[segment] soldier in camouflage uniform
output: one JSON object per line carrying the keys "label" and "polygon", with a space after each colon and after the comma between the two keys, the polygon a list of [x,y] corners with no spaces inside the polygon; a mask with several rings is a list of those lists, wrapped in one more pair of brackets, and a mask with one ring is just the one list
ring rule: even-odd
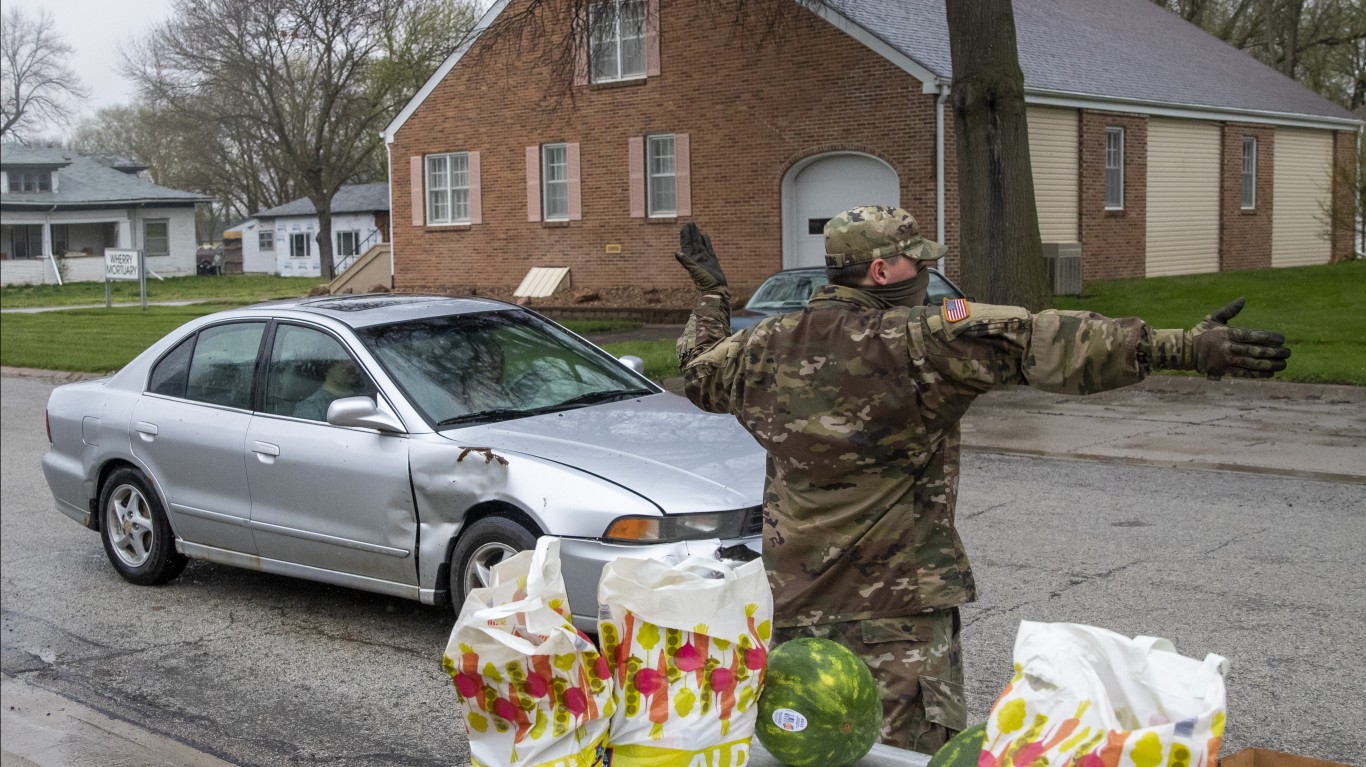
{"label": "soldier in camouflage uniform", "polygon": [[775,642],[806,635],[831,638],[853,649],[868,662],[883,691],[882,742],[930,754],[966,724],[957,606],[975,599],[975,585],[954,518],[959,468],[960,420],[975,397],[1002,384],[1027,384],[1053,393],[1088,394],[1138,382],[1156,368],[1259,377],[1284,369],[1289,352],[1279,334],[1226,327],[1242,299],[1209,316],[1191,331],[1153,329],[1137,318],[1111,319],[1093,313],[1051,310],[1032,314],[1022,308],[947,301],[943,307],[924,306],[929,262],[942,256],[945,248],[920,236],[914,219],[901,208],[863,207],[844,212],[825,225],[826,264],[831,283],[816,291],[803,311],[769,318],[732,336],[729,331],[729,292],[711,243],[692,223],[683,227],[678,258],[703,294],[677,345],[687,397],[706,411],[733,414],[768,452],[765,490],[763,555],[775,599]]}

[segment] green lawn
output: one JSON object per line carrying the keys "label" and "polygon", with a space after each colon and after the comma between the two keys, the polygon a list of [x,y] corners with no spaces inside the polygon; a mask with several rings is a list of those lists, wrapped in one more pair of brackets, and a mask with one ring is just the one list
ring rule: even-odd
{"label": "green lawn", "polygon": [[1087,284],[1083,297],[1056,299],[1055,306],[1065,309],[1088,309],[1110,316],[1139,316],[1155,327],[1191,327],[1207,314],[1241,295],[1247,299],[1247,308],[1230,323],[1235,326],[1267,328],[1284,333],[1293,352],[1286,371],[1276,376],[1282,380],[1366,385],[1366,261],[1352,261],[1339,264],[1187,276],[1108,281]]}
{"label": "green lawn", "polygon": [[[8,313],[0,316],[0,365],[66,371],[103,373],[117,370],[154,342],[181,325],[199,316],[243,304],[239,301],[204,303],[182,306],[164,306],[73,309],[33,313]],[[590,320],[562,323],[577,333],[586,334],[622,331],[640,326],[637,322]],[[622,350],[617,356],[639,352]]]}
{"label": "green lawn", "polygon": [[[1112,281],[1088,284],[1084,297],[1057,299],[1057,308],[1093,310],[1109,316],[1140,316],[1154,326],[1189,328],[1209,312],[1242,295],[1249,305],[1232,324],[1283,331],[1293,351],[1288,369],[1277,379],[1366,385],[1366,262],[1356,261],[1333,265],[1176,277]],[[173,307],[79,309],[31,314],[6,314],[0,317],[0,365],[67,371],[105,372],[117,369],[157,339],[189,319],[229,306],[281,295],[298,295],[315,281],[297,278],[178,277],[179,298],[221,298],[223,303]],[[677,374],[673,340],[614,342],[604,347],[615,356],[633,354],[644,358],[648,375],[657,381]],[[235,280],[259,280],[256,293],[232,299],[210,293],[213,288],[223,289]],[[573,322],[565,324],[583,335],[629,328],[632,323]],[[6,287],[1,295],[6,302],[18,301],[19,289]],[[101,285],[98,301],[77,300],[73,303],[103,302]]]}
{"label": "green lawn", "polygon": [[618,358],[629,355],[634,355],[642,358],[645,364],[645,375],[651,379],[658,382],[666,378],[677,376],[679,372],[674,339],[664,339],[652,341],[626,341],[603,344],[602,348]]}
{"label": "green lawn", "polygon": [[[320,278],[283,277],[267,275],[227,275],[174,277],[163,280],[149,279],[147,283],[148,301],[203,300],[249,303],[277,298],[302,296],[322,282]],[[0,309],[46,306],[102,305],[105,301],[105,287],[103,282],[81,282],[64,285],[16,285],[0,288]],[[137,303],[140,299],[138,283],[130,281],[111,282],[112,301],[116,303]]]}
{"label": "green lawn", "polygon": [[196,304],[185,306],[159,306],[120,308],[76,309],[34,313],[8,313],[0,316],[0,364],[8,366],[84,372],[108,372],[117,370],[150,345],[177,327],[199,316],[235,306],[242,302]]}

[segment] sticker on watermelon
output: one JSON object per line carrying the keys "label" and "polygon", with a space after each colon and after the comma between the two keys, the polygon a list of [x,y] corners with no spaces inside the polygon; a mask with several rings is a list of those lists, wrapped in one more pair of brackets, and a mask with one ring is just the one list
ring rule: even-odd
{"label": "sticker on watermelon", "polygon": [[769,653],[764,688],[759,700],[759,713],[756,732],[762,745],[776,760],[789,767],[844,767],[863,757],[877,741],[882,723],[883,709],[877,686],[866,664],[850,650],[829,639],[801,638],[782,643]]}

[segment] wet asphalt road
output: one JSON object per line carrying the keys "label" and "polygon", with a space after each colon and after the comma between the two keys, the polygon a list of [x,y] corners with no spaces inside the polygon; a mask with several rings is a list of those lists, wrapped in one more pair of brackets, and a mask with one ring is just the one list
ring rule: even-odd
{"label": "wet asphalt road", "polygon": [[[976,567],[981,600],[963,611],[971,721],[981,720],[1010,673],[1010,651],[1019,620],[1077,621],[1132,634],[1164,635],[1188,656],[1216,652],[1230,657],[1229,724],[1224,754],[1252,745],[1362,765],[1361,689],[1366,676],[1366,576],[1359,551],[1366,540],[1366,496],[1361,485],[1226,472],[1209,472],[968,452],[963,470],[959,525]],[[141,589],[121,581],[106,561],[98,538],[54,510],[37,462],[46,448],[41,409],[50,383],[5,377],[1,386],[0,486],[0,635],[4,673],[240,765],[467,765],[455,694],[438,663],[452,619],[444,610],[381,596],[201,563],[167,586]]]}

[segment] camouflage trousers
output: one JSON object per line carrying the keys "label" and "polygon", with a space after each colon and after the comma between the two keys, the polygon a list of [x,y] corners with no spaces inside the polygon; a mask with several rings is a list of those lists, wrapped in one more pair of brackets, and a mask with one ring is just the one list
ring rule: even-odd
{"label": "camouflage trousers", "polygon": [[960,642],[960,622],[958,608],[902,617],[776,629],[773,644],[801,637],[827,638],[849,648],[866,662],[879,686],[884,707],[884,720],[880,739],[882,743],[923,753],[931,754],[966,726],[966,716]]}

